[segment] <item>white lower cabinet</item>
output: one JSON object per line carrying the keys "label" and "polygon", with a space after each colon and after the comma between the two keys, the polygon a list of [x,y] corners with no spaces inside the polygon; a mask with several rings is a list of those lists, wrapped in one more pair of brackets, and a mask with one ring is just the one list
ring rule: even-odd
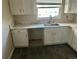
{"label": "white lower cabinet", "polygon": [[73,34],[72,46],[75,51],[77,51],[77,27],[76,26],[72,28]]}
{"label": "white lower cabinet", "polygon": [[46,45],[59,44],[66,43],[67,41],[67,31],[65,27],[57,27],[53,28],[45,28],[44,31],[44,45]]}
{"label": "white lower cabinet", "polygon": [[72,48],[76,51],[77,51],[77,40],[76,36],[73,36],[72,44]]}
{"label": "white lower cabinet", "polygon": [[77,32],[75,31],[78,31],[74,28],[75,29],[69,28],[68,32],[69,30],[69,34],[70,40],[69,38],[68,43],[76,52],[77,50]]}
{"label": "white lower cabinet", "polygon": [[[46,27],[48,28],[44,28],[44,41],[43,39],[44,45],[53,45],[57,44],[68,43],[76,52],[77,50],[77,39],[76,35],[77,37],[76,33],[76,29],[74,27],[74,31],[71,27]],[[14,45],[16,47],[28,47],[29,45],[29,44],[28,40],[29,42],[28,37],[28,30],[26,29],[15,29],[17,30],[12,30],[12,33]]]}
{"label": "white lower cabinet", "polygon": [[23,29],[15,29],[17,30],[12,30],[13,42],[15,47],[28,47],[28,34],[27,30]]}

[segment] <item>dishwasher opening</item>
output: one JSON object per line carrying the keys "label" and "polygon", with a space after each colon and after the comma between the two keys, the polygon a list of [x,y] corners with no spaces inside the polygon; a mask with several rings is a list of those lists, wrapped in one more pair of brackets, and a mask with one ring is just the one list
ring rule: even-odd
{"label": "dishwasher opening", "polygon": [[32,47],[39,46],[43,46],[43,36],[44,38],[43,31],[44,33],[43,28],[35,28],[33,29],[28,29],[29,42],[29,46]]}

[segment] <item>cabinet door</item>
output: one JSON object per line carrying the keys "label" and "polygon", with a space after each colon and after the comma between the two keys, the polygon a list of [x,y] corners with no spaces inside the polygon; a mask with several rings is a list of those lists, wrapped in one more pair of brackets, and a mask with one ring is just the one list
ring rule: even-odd
{"label": "cabinet door", "polygon": [[72,47],[76,52],[77,50],[77,37],[74,33],[72,43]]}
{"label": "cabinet door", "polygon": [[69,41],[68,39],[68,43],[76,52],[77,50],[77,31],[76,33],[77,29],[74,27],[75,28],[71,27],[73,28],[69,28],[69,33],[68,33],[70,37]]}
{"label": "cabinet door", "polygon": [[55,40],[56,44],[60,44],[67,43],[68,36],[67,27],[57,27],[59,28],[55,28],[56,33]]}
{"label": "cabinet door", "polygon": [[51,45],[55,43],[55,39],[56,31],[55,33],[54,29],[50,28],[45,28],[44,31],[44,45]]}
{"label": "cabinet door", "polygon": [[77,0],[65,0],[65,10],[64,8],[65,11],[63,12],[68,13],[77,13]]}
{"label": "cabinet door", "polygon": [[13,40],[15,47],[28,47],[28,35],[27,30],[14,30],[12,31],[13,39]]}
{"label": "cabinet door", "polygon": [[36,5],[35,4],[36,0],[23,0],[23,8],[24,14],[29,15],[34,15],[34,13],[35,9],[34,9]]}
{"label": "cabinet door", "polygon": [[70,7],[69,12],[72,13],[77,13],[77,0],[71,0],[70,3]]}
{"label": "cabinet door", "polygon": [[23,14],[23,0],[9,0],[10,4],[10,7],[12,15],[19,15]]}

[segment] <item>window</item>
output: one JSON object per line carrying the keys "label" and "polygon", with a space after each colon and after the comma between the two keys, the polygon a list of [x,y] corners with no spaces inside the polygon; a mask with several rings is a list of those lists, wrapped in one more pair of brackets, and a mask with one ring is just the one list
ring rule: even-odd
{"label": "window", "polygon": [[49,17],[51,15],[53,17],[60,15],[59,14],[59,8],[38,8],[38,17]]}
{"label": "window", "polygon": [[39,5],[37,5],[38,11],[38,18],[45,17],[49,17],[51,14],[52,17],[56,17],[60,15],[60,9],[61,5],[53,5],[49,3],[49,5],[46,4],[42,5],[37,4]]}

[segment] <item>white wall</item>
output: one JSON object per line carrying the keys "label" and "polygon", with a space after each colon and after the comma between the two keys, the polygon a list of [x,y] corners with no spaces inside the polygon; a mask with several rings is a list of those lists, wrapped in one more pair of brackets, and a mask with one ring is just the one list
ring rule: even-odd
{"label": "white wall", "polygon": [[15,25],[29,25],[35,23],[37,23],[37,21],[35,17],[36,16],[31,16],[21,15],[17,15],[19,16],[14,16]]}
{"label": "white wall", "polygon": [[[28,25],[36,23],[47,23],[49,21],[46,17],[46,19],[38,19],[33,16],[29,16],[25,15],[23,16],[14,16],[15,24],[16,25]],[[54,22],[57,23],[72,23],[76,22],[76,14],[64,14],[62,18],[60,19],[55,19]],[[51,22],[52,22],[52,21],[51,20]]]}
{"label": "white wall", "polygon": [[[51,24],[52,23],[54,19],[54,23],[72,23],[76,22],[76,14],[63,14],[63,16],[61,18],[57,19],[56,18],[51,20]],[[45,23],[49,21],[48,19],[38,19],[38,22],[41,23]]]}
{"label": "white wall", "polygon": [[13,19],[12,21],[13,18],[10,14],[9,10],[8,1],[9,0],[2,0],[2,59],[8,59],[9,56],[12,49],[13,49],[13,45],[12,40],[10,33],[9,25],[13,25]]}

